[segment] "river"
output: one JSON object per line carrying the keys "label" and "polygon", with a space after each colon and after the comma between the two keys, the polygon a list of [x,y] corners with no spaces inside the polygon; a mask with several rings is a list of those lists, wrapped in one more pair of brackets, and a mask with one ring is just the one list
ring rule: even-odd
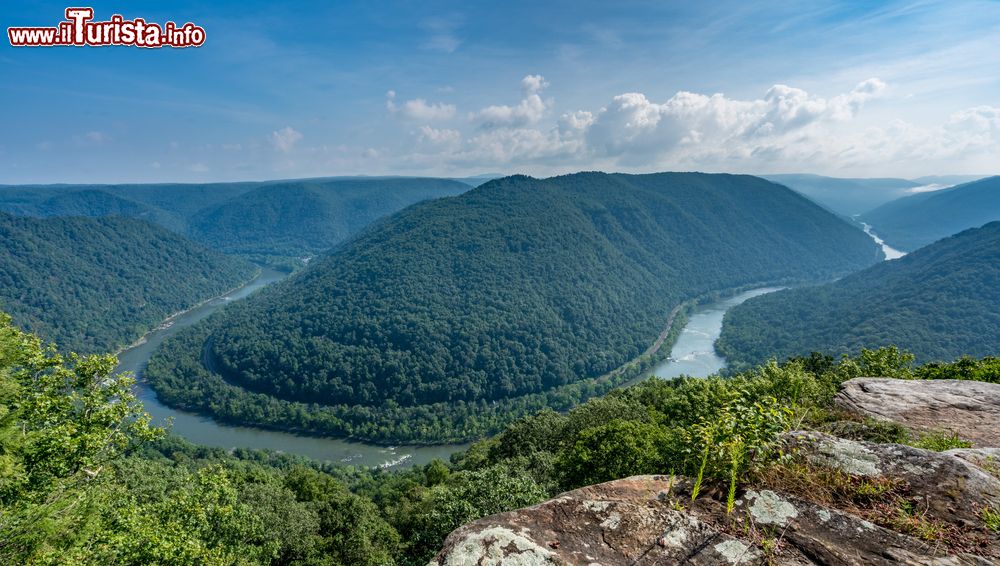
{"label": "river", "polygon": [[207,417],[171,408],[159,402],[154,392],[141,377],[148,360],[163,341],[177,332],[202,320],[228,303],[247,297],[255,291],[287,277],[287,273],[265,268],[255,279],[237,290],[178,315],[149,333],[144,341],[120,353],[118,371],[131,371],[137,376],[136,393],[156,425],[165,425],[168,419],[172,419],[171,431],[193,443],[216,447],[229,448],[240,447],[264,449],[307,456],[317,460],[351,465],[384,466],[422,464],[437,458],[447,460],[450,454],[465,447],[461,445],[382,447],[329,438],[311,437],[247,427],[220,424]]}
{"label": "river", "polygon": [[670,379],[685,375],[695,377],[707,377],[725,368],[725,360],[717,354],[714,345],[721,332],[724,315],[731,308],[742,303],[751,298],[783,289],[779,287],[764,287],[750,290],[697,308],[690,316],[671,351],[670,357],[653,368],[650,375],[660,378]]}
{"label": "river", "polygon": [[898,259],[906,255],[906,252],[898,250],[890,246],[874,232],[869,224],[861,222],[864,232],[877,244],[881,247],[885,255],[886,261]]}
{"label": "river", "polygon": [[[163,341],[177,332],[202,320],[230,302],[245,298],[257,290],[285,278],[288,274],[265,268],[255,279],[240,288],[172,318],[149,333],[144,340],[120,353],[118,371],[131,371],[137,376],[136,393],[157,426],[172,420],[171,432],[197,444],[226,448],[239,447],[265,449],[307,456],[316,460],[348,465],[393,467],[427,463],[436,457],[447,461],[451,453],[466,448],[469,444],[455,445],[383,447],[337,439],[302,436],[290,433],[221,424],[206,417],[168,407],[157,400],[155,393],[143,380],[142,375],[148,360]],[[725,366],[724,360],[715,353],[714,344],[721,331],[723,316],[728,309],[754,296],[773,291],[778,288],[764,288],[753,290],[697,308],[690,318],[673,349],[671,358],[653,369],[649,374],[664,378],[671,378],[683,374],[702,377],[715,373]]]}

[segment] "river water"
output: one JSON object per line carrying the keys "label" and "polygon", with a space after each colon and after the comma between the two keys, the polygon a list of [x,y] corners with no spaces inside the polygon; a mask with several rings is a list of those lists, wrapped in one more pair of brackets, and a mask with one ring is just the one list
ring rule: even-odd
{"label": "river water", "polygon": [[898,259],[906,255],[906,252],[898,250],[890,246],[874,232],[869,224],[861,222],[861,224],[865,233],[871,237],[873,241],[881,247],[885,255],[886,261]]}
{"label": "river water", "polygon": [[671,351],[670,358],[654,367],[650,374],[660,378],[670,379],[685,375],[695,377],[707,377],[725,368],[725,360],[717,354],[714,345],[721,332],[724,315],[729,309],[754,297],[780,290],[782,287],[764,287],[750,290],[726,299],[721,300],[699,307],[691,315]]}
{"label": "river water", "polygon": [[[119,354],[119,371],[132,371],[137,377],[136,393],[157,426],[172,420],[171,431],[193,443],[227,449],[236,447],[266,449],[307,456],[316,460],[348,465],[393,467],[427,463],[436,457],[445,460],[454,452],[466,448],[468,444],[454,445],[382,447],[338,439],[303,436],[290,433],[216,423],[210,418],[168,407],[157,400],[155,393],[143,380],[142,375],[149,358],[165,339],[207,317],[230,302],[244,298],[261,288],[285,278],[288,274],[265,268],[258,277],[246,285],[224,296],[207,302],[168,321],[148,334],[145,340]],[[672,351],[671,359],[653,368],[651,375],[664,378],[672,378],[684,374],[702,378],[725,367],[725,361],[715,353],[714,344],[720,333],[724,314],[730,308],[752,297],[773,291],[778,288],[763,288],[745,292],[736,296],[699,307],[691,316]]]}

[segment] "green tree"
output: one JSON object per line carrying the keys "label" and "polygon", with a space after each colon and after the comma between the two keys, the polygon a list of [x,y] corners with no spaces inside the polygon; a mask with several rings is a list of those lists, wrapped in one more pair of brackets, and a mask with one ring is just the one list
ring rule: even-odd
{"label": "green tree", "polygon": [[575,443],[562,454],[559,465],[564,475],[564,484],[573,487],[606,481],[633,475],[665,472],[665,451],[670,439],[663,427],[653,424],[615,419],[603,425],[586,429],[580,432]]}

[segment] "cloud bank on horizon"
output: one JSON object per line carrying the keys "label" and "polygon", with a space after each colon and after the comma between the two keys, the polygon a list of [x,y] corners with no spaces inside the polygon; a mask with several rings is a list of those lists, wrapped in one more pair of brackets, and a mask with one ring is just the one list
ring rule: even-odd
{"label": "cloud bank on horizon", "polygon": [[[776,1],[750,9],[737,2],[722,2],[715,8],[630,4],[617,12],[586,4],[576,11],[515,3],[503,14],[461,4],[444,4],[433,14],[413,12],[409,4],[392,4],[379,11],[357,5],[322,9],[318,3],[278,13],[251,2],[234,19],[226,1],[209,9],[183,1],[169,11],[136,3],[127,16],[199,21],[209,34],[204,48],[152,54],[126,48],[25,50],[0,49],[0,65],[12,79],[0,87],[0,103],[8,110],[13,134],[0,141],[0,183],[231,180],[361,174],[460,176],[488,172],[546,175],[593,169],[623,171],[699,170],[755,173],[806,172],[844,176],[903,176],[994,173],[1000,154],[1000,64],[993,54],[1000,43],[1000,4],[987,2],[940,2],[787,6]],[[23,25],[46,24],[60,16],[50,5],[17,12],[0,7],[2,20]],[[81,79],[53,87],[53,78],[71,68]],[[94,7],[104,17],[116,8]]]}

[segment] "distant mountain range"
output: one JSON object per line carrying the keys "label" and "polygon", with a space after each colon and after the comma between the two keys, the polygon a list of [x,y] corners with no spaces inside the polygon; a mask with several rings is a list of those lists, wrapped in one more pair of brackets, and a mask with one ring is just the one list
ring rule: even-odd
{"label": "distant mountain range", "polygon": [[379,177],[345,177],[248,183],[102,185],[0,186],[0,211],[37,217],[80,216],[98,217],[116,215],[140,218],[187,236],[221,251],[252,256],[291,256],[312,255],[336,244],[373,221],[421,200],[457,194],[469,189],[472,180],[463,181],[427,178]]}
{"label": "distant mountain range", "polygon": [[962,355],[985,356],[1000,353],[1000,222],[994,222],[977,229],[968,230],[920,249],[900,259],[879,264],[830,284],[787,290],[752,299],[727,313],[717,348],[735,368],[759,363],[773,357],[781,360],[790,356],[807,355],[814,351],[836,356],[893,344],[913,352],[920,361],[949,361]]}
{"label": "distant mountain range", "polygon": [[861,220],[870,224],[878,235],[894,247],[907,251],[911,251],[947,236],[1000,219],[1000,177],[991,177],[938,191],[914,194],[888,203],[861,216]]}
{"label": "distant mountain range", "polygon": [[[211,412],[223,420],[389,441],[438,441],[468,438],[494,429],[516,415],[545,404],[567,404],[600,391],[589,381],[625,363],[654,343],[672,309],[689,299],[715,291],[788,280],[819,280],[855,271],[881,260],[881,251],[861,230],[787,188],[750,176],[664,173],[648,175],[582,173],[546,179],[517,176],[491,181],[462,195],[421,203],[392,216],[315,261],[297,276],[227,309],[207,323],[181,334],[154,357],[146,374],[163,399],[183,407]],[[205,363],[226,377],[205,370]]]}
{"label": "distant mountain range", "polygon": [[806,174],[763,175],[762,177],[786,186],[805,195],[834,212],[846,216],[859,215],[888,202],[907,195],[910,190],[920,187],[924,183],[898,178],[837,178]]}
{"label": "distant mountain range", "polygon": [[[170,314],[225,291],[250,278],[256,269],[249,263],[205,248],[163,228],[134,219],[120,217],[98,218],[46,218],[18,217],[0,212],[0,310],[10,314],[16,324],[72,351],[94,353],[110,352],[132,341]],[[96,196],[106,204],[120,205],[111,197]],[[95,194],[87,191],[82,198],[93,201]]]}

